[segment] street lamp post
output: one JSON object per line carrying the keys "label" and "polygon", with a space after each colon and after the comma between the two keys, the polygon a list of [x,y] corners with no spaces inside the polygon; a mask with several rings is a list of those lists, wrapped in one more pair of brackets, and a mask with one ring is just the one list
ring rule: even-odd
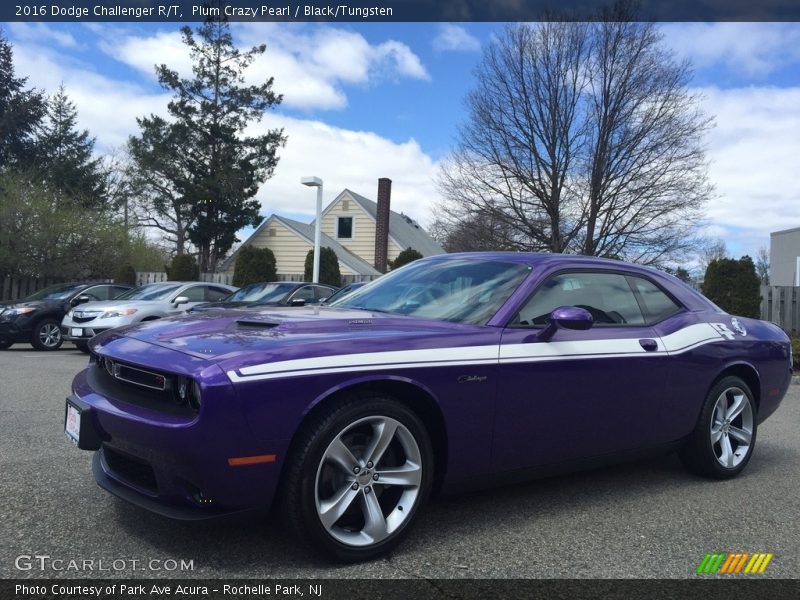
{"label": "street lamp post", "polygon": [[320,247],[322,202],[323,182],[319,177],[303,177],[300,182],[304,185],[317,188],[316,207],[315,233],[314,244],[313,267],[313,283],[319,283]]}

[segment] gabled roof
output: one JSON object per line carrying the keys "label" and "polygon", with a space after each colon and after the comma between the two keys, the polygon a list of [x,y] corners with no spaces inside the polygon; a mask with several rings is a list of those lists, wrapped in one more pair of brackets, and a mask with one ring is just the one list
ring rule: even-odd
{"label": "gabled roof", "polygon": [[[368,263],[344,247],[335,240],[321,231],[320,236],[320,243],[321,247],[330,247],[336,254],[338,259],[346,266],[356,273],[362,275],[368,275],[379,276],[382,274]],[[304,239],[313,246],[314,242],[315,228],[314,224],[308,224],[297,221],[276,215],[273,215],[270,219],[275,219]]]}
{"label": "gabled roof", "polygon": [[[390,210],[389,231],[389,236],[401,250],[412,248],[420,252],[423,256],[427,256],[445,253],[444,249],[415,221],[406,215]],[[345,194],[349,195],[375,221],[377,217],[377,203],[346,188],[323,212],[323,217],[336,202]]]}

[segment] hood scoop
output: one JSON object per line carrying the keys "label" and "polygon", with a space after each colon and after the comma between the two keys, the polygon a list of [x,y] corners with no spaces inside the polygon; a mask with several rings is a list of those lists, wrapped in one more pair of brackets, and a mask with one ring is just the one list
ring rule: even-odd
{"label": "hood scoop", "polygon": [[281,321],[254,318],[244,318],[236,320],[236,327],[239,329],[244,329],[251,330],[256,329],[261,330],[274,328],[280,325]]}

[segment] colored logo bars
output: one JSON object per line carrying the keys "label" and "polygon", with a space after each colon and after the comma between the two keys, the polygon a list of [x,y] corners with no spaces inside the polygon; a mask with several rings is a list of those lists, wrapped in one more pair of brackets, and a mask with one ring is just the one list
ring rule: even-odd
{"label": "colored logo bars", "polygon": [[750,574],[763,573],[773,557],[773,553],[756,553],[741,552],[737,553],[707,553],[695,572],[698,574],[736,574],[741,573]]}

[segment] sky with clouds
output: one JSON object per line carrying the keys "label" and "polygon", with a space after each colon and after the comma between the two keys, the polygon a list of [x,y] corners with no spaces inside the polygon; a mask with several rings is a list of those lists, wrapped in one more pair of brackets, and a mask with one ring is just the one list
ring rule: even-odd
{"label": "sky with clouds", "polygon": [[[253,128],[283,127],[288,138],[275,175],[259,191],[263,214],[279,213],[309,221],[313,216],[314,193],[298,183],[302,176],[315,175],[324,179],[326,202],[346,187],[374,199],[379,176],[393,179],[393,209],[407,213],[425,225],[431,221],[437,196],[434,180],[439,164],[451,147],[464,114],[463,99],[472,84],[472,72],[491,36],[503,26],[498,24],[396,23],[378,24],[233,23],[235,42],[241,46],[267,43],[267,53],[250,68],[247,76],[255,83],[274,75],[274,90],[284,95],[283,103]],[[724,238],[733,255],[752,253],[769,244],[769,232],[800,225],[800,24],[687,23],[661,25],[666,43],[680,56],[690,59],[696,71],[692,86],[702,93],[704,109],[717,121],[708,138],[710,173],[717,195],[708,205],[709,234]],[[176,24],[63,24],[15,23],[0,25],[14,46],[17,75],[28,76],[30,84],[51,92],[63,83],[78,107],[80,123],[96,137],[99,152],[114,152],[137,130],[135,117],[153,113],[165,115],[169,95],[156,84],[153,66],[162,62],[183,73],[191,68]]]}

